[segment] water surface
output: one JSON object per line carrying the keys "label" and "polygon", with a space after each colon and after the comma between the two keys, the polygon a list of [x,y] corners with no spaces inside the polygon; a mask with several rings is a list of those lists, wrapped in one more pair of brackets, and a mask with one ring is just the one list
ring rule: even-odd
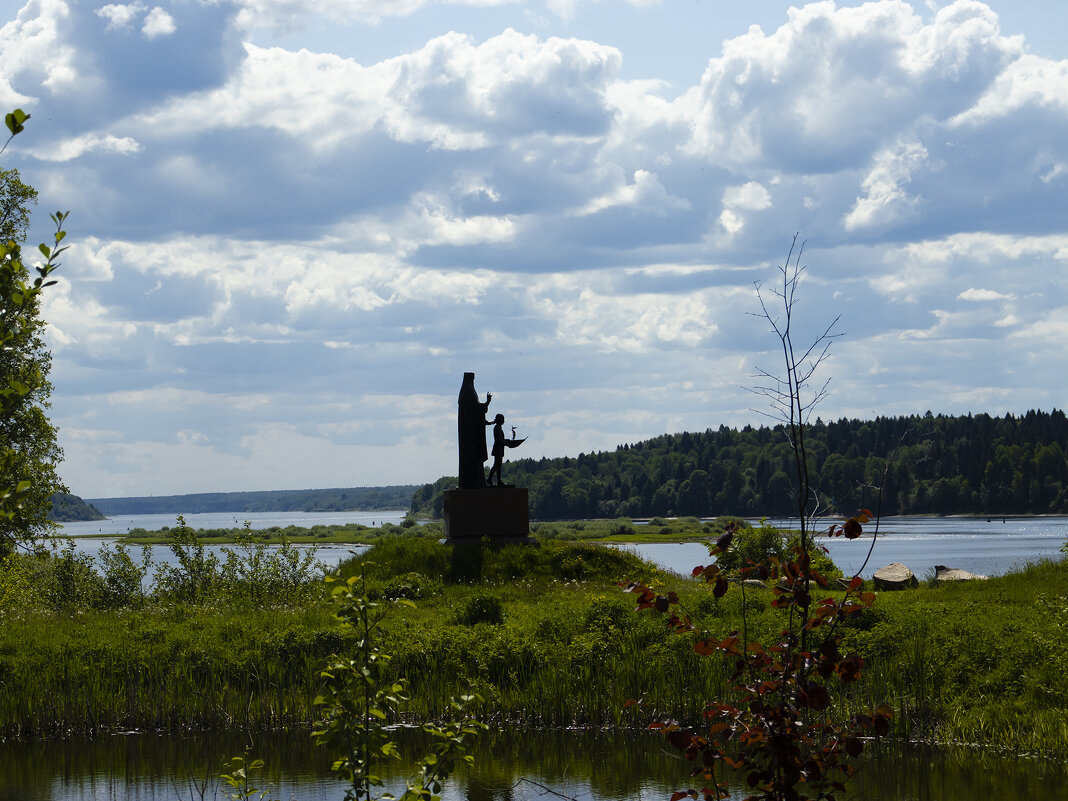
{"label": "water surface", "polygon": [[[305,731],[247,737],[237,734],[185,736],[134,735],[103,737],[88,741],[44,741],[29,743],[0,743],[0,801],[170,801],[216,797],[217,777],[227,756],[249,752],[268,762],[264,778],[276,788],[270,798],[321,801],[343,798],[344,786],[329,775],[329,755],[313,745]],[[656,735],[645,732],[523,731],[503,729],[486,736],[475,749],[475,766],[458,774],[446,787],[445,801],[521,801],[550,798],[539,785],[583,801],[667,800],[673,791],[690,787],[688,765]],[[1008,758],[968,751],[886,748],[869,753],[844,798],[872,801],[974,801],[981,798],[1002,801],[1061,801],[1068,776],[1064,765]],[[381,771],[389,791],[399,795],[411,764],[395,763]],[[401,731],[397,737],[405,755],[422,753],[422,738]],[[747,790],[736,784],[731,799],[744,798]]]}
{"label": "water surface", "polygon": [[[897,517],[881,520],[873,548],[872,526],[868,526],[864,536],[853,541],[842,538],[818,538],[818,543],[827,547],[833,560],[848,576],[858,571],[867,579],[880,567],[896,562],[906,564],[920,580],[933,575],[936,564],[963,569],[980,575],[995,576],[1019,569],[1028,563],[1061,556],[1060,548],[1068,537],[1068,517],[1006,518],[980,518]],[[688,575],[694,566],[711,562],[707,547],[700,543],[641,543],[620,545],[675,572]],[[788,529],[796,527],[796,520],[769,521]],[[818,526],[827,529],[829,521]]]}

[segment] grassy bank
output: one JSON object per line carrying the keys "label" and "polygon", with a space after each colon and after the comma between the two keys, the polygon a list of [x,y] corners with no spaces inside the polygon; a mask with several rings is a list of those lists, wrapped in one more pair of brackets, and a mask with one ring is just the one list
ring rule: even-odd
{"label": "grassy bank", "polygon": [[[718,660],[696,656],[689,638],[667,633],[659,616],[637,612],[615,582],[636,579],[679,591],[688,610],[721,637],[740,627],[742,595],[737,587],[719,600],[704,586],[661,572],[630,554],[593,544],[545,541],[540,548],[450,549],[429,538],[381,537],[365,557],[370,592],[381,600],[409,598],[417,608],[390,607],[383,627],[384,647],[394,655],[389,669],[410,679],[413,717],[436,716],[472,680],[483,697],[485,719],[541,726],[638,726],[663,716],[696,721],[704,700],[725,694],[727,678]],[[268,727],[312,720],[318,669],[329,654],[351,646],[333,625],[329,604],[315,587],[257,595],[229,588],[221,579],[193,601],[162,590],[114,609],[70,598],[61,606],[25,596],[9,581],[0,605],[0,734],[20,736],[105,729]],[[1068,564],[1062,560],[984,582],[880,594],[874,607],[849,623],[844,644],[871,662],[863,677],[836,706],[845,711],[890,700],[896,710],[895,727],[901,737],[1005,746],[1017,751],[1068,756]],[[768,637],[783,627],[768,590],[745,590],[751,638]],[[642,705],[624,708],[628,699],[642,699]]]}
{"label": "grassy bank", "polygon": [[[722,533],[726,522],[734,518],[721,517],[713,521],[703,521],[695,517],[654,518],[637,522],[626,518],[597,520],[535,522],[531,523],[531,534],[541,540],[578,541],[603,541],[637,543],[646,542],[701,542]],[[372,544],[384,537],[393,537],[399,535],[439,539],[444,536],[442,521],[424,521],[420,523],[407,517],[401,524],[385,523],[375,526],[354,523],[330,525],[272,527],[252,532],[258,540],[270,544],[289,542],[305,544]],[[123,535],[115,535],[116,540],[133,545],[168,544],[170,540],[170,527],[158,530],[134,529]],[[243,527],[196,529],[196,534],[207,544],[235,544],[248,534]]]}
{"label": "grassy bank", "polygon": [[[195,535],[207,544],[227,545],[239,543],[251,536],[258,542],[275,545],[287,542],[302,544],[372,544],[382,538],[400,535],[439,538],[443,537],[443,527],[440,522],[417,525],[414,520],[406,520],[400,524],[387,523],[377,526],[371,526],[355,523],[324,525],[320,524],[309,527],[291,526],[284,527],[274,526],[265,529],[250,531],[242,527],[195,529]],[[128,545],[166,545],[171,541],[171,528],[165,527],[159,530],[150,530],[135,528],[125,534],[114,536],[116,540]]]}

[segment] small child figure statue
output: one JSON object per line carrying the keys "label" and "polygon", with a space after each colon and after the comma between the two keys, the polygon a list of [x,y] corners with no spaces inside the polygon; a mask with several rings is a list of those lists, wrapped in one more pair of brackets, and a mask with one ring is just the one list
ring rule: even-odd
{"label": "small child figure statue", "polygon": [[[515,426],[512,427],[513,438],[506,438],[503,431],[503,425],[505,421],[503,414],[496,414],[493,423],[493,444],[491,452],[494,459],[487,482],[489,486],[506,487],[512,486],[503,482],[501,475],[504,451],[506,447],[511,448],[519,447],[527,438],[515,439]],[[487,420],[487,425],[491,424]],[[493,480],[496,475],[496,481]]]}

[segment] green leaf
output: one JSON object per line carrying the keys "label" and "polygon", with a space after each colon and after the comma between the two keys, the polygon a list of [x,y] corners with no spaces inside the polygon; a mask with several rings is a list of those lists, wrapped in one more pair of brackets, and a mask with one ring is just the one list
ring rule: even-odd
{"label": "green leaf", "polygon": [[24,130],[24,122],[29,119],[31,115],[26,114],[20,109],[16,109],[5,116],[5,122],[12,136],[16,135]]}
{"label": "green leaf", "polygon": [[49,258],[51,254],[51,250],[46,244],[42,243],[38,246],[40,251],[46,258]]}

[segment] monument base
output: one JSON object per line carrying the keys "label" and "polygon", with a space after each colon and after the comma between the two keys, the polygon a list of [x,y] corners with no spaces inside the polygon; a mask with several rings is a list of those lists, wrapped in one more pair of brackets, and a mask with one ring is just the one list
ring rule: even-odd
{"label": "monument base", "polygon": [[445,537],[448,542],[471,542],[487,537],[495,542],[514,541],[529,542],[529,509],[528,492],[526,488],[503,487],[485,487],[485,488],[445,490],[443,510]]}

